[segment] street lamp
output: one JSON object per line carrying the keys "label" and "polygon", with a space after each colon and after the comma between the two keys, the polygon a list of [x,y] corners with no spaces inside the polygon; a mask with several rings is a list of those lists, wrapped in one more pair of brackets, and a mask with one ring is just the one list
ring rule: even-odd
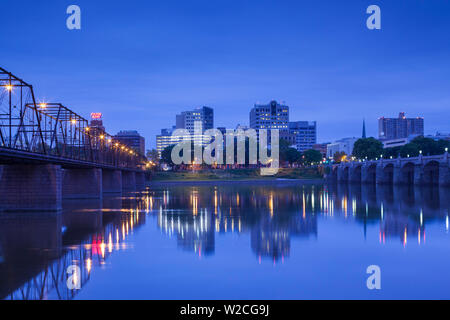
{"label": "street lamp", "polygon": [[12,90],[12,85],[6,85],[5,88],[6,90],[11,92]]}
{"label": "street lamp", "polygon": [[421,151],[420,149],[419,154],[422,154],[422,150]]}

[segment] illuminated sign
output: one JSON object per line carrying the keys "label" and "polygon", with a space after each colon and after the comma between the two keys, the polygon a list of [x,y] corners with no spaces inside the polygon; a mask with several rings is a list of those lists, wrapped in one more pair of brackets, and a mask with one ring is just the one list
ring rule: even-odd
{"label": "illuminated sign", "polygon": [[102,113],[91,113],[91,119],[95,120],[96,119],[101,119],[102,117]]}

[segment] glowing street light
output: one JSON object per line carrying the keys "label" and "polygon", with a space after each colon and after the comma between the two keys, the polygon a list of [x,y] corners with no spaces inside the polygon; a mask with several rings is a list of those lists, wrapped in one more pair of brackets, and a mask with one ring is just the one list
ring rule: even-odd
{"label": "glowing street light", "polygon": [[72,125],[76,125],[77,123],[76,119],[72,119],[71,122]]}
{"label": "glowing street light", "polygon": [[45,109],[47,106],[47,104],[45,103],[41,103],[40,106],[40,108]]}
{"label": "glowing street light", "polygon": [[12,90],[12,85],[6,85],[5,88],[7,91],[11,92]]}

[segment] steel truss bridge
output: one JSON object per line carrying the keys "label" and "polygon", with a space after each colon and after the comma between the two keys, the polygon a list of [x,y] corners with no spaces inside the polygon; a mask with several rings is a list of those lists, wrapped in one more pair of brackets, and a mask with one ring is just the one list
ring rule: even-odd
{"label": "steel truss bridge", "polygon": [[34,91],[33,86],[4,69],[0,67],[0,159],[3,164],[22,162],[54,163],[68,166],[87,167],[117,168],[133,170],[139,170],[144,168],[146,160],[144,156],[115,140],[113,136],[96,127],[89,127],[87,120],[64,105],[60,103],[37,102]]}

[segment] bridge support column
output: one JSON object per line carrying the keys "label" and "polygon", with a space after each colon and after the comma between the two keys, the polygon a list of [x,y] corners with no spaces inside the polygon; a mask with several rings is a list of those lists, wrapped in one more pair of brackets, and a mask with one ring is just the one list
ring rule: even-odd
{"label": "bridge support column", "polygon": [[379,164],[377,164],[376,169],[376,184],[382,184],[386,183],[386,179],[383,166]]}
{"label": "bridge support column", "polygon": [[400,165],[394,165],[393,174],[393,184],[396,185],[406,184],[407,182],[402,171],[402,169]]}
{"label": "bridge support column", "polygon": [[97,168],[84,169],[63,169],[63,198],[68,199],[98,199],[102,198],[102,169]]}
{"label": "bridge support column", "polygon": [[54,165],[4,165],[0,167],[0,210],[11,211],[56,211],[62,209],[62,200],[61,192],[62,180],[62,170],[60,166]]}
{"label": "bridge support column", "polygon": [[131,190],[136,190],[136,176],[135,172],[131,171],[122,171],[122,189],[124,190],[133,191]]}
{"label": "bridge support column", "polygon": [[354,183],[360,183],[362,174],[361,166],[353,166],[349,167],[349,182]]}
{"label": "bridge support column", "polygon": [[424,169],[422,165],[423,164],[416,164],[414,168],[414,184],[417,185],[422,185],[424,182]]}
{"label": "bridge support column", "polygon": [[118,170],[113,170],[103,169],[102,172],[102,185],[103,193],[121,193],[122,191],[122,171]]}
{"label": "bridge support column", "polygon": [[450,186],[450,170],[449,165],[444,163],[445,164],[440,164],[439,169],[439,185],[445,187]]}
{"label": "bridge support column", "polygon": [[338,183],[348,182],[349,177],[348,175],[349,169],[346,167],[341,165],[341,166],[338,167],[337,172],[337,177]]}
{"label": "bridge support column", "polygon": [[145,173],[143,172],[136,172],[135,175],[136,183],[136,187],[139,189],[144,189],[145,187]]}

